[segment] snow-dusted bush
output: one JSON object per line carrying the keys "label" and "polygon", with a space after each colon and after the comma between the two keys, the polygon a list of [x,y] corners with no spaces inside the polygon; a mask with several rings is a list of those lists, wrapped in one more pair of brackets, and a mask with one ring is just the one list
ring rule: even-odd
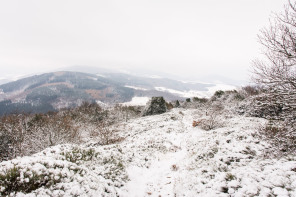
{"label": "snow-dusted bush", "polygon": [[63,143],[78,143],[80,140],[80,134],[78,128],[74,123],[71,117],[66,114],[60,113],[50,113],[46,114],[26,115],[27,114],[12,115],[1,117],[0,122],[0,141],[2,142],[0,146],[0,159],[5,160],[14,158],[18,156],[30,155],[51,146]]}
{"label": "snow-dusted bush", "polygon": [[219,98],[223,95],[225,94],[225,92],[221,90],[219,90],[215,92],[213,96]]}
{"label": "snow-dusted bush", "polygon": [[[293,99],[293,94],[287,95],[276,94],[273,92],[269,92],[267,91],[254,96],[248,98],[243,102],[242,102],[238,108],[238,112],[241,114],[244,114],[248,116],[259,117],[269,120],[269,123],[259,128],[260,135],[264,138],[272,141],[274,145],[273,149],[269,150],[270,155],[278,155],[287,154],[295,152],[296,148],[296,108],[295,104],[296,102],[296,98]],[[283,98],[286,97],[286,99]]]}
{"label": "snow-dusted bush", "polygon": [[25,148],[24,145],[24,141],[27,134],[28,127],[29,117],[25,115],[11,115],[9,116],[5,116],[0,118],[0,161],[9,159],[13,158],[17,156],[22,156],[24,152],[23,152]]}
{"label": "snow-dusted bush", "polygon": [[246,97],[253,96],[257,95],[261,92],[262,88],[258,86],[247,85],[247,86],[242,87],[241,93]]}
{"label": "snow-dusted bush", "polygon": [[67,161],[78,164],[82,162],[89,161],[91,160],[98,155],[93,148],[83,149],[78,147],[74,147],[69,151],[61,152],[61,155],[63,155]]}
{"label": "snow-dusted bush", "polygon": [[209,101],[207,100],[209,99],[205,98],[194,97],[192,98],[193,102],[203,103],[207,103]]}
{"label": "snow-dusted bush", "polygon": [[168,110],[170,110],[174,108],[173,104],[170,102],[166,102],[167,111]]}
{"label": "snow-dusted bush", "polygon": [[48,148],[43,151],[32,156],[26,157],[18,158],[0,163],[0,196],[23,196],[27,194],[30,196],[113,196],[118,196],[117,190],[127,181],[126,171],[122,155],[117,149],[111,147],[107,150],[100,147],[89,147],[67,144],[69,145],[60,145]]}
{"label": "snow-dusted bush", "polygon": [[[276,120],[285,127],[284,131],[285,135],[276,135],[278,139],[280,136],[284,137],[281,141],[283,142],[288,141],[284,139],[295,138],[296,136],[296,76],[296,53],[295,46],[296,32],[295,28],[296,24],[296,2],[289,1],[288,5],[285,6],[284,12],[274,15],[270,22],[270,27],[262,29],[259,37],[259,41],[264,48],[265,59],[254,61],[253,70],[254,75],[253,78],[255,82],[263,87],[265,91],[263,95],[256,96],[258,101],[253,108],[262,113],[260,115],[269,119]],[[294,146],[296,151],[296,144],[290,144]],[[284,120],[285,124],[280,123]]]}
{"label": "snow-dusted bush", "polygon": [[280,121],[270,121],[266,124],[262,125],[259,129],[259,133],[261,138],[265,140],[269,140],[273,144],[273,148],[267,150],[266,152],[266,156],[280,156],[285,155],[294,154],[296,149],[296,135],[289,131],[293,129],[288,126],[293,127],[293,125],[289,126],[290,122]]}
{"label": "snow-dusted bush", "polygon": [[95,126],[91,132],[92,132],[91,134],[98,142],[98,144],[103,145],[107,145],[117,143],[123,140],[123,139],[119,134],[120,132],[121,131],[115,128],[111,126],[113,125],[107,122],[97,122],[93,124]]}
{"label": "snow-dusted bush", "polygon": [[141,106],[128,106],[117,104],[119,105],[115,105],[115,107],[110,109],[110,115],[117,116],[117,122],[125,121],[126,122],[130,119],[137,118],[135,117],[140,117],[141,113],[143,109],[143,107]]}
{"label": "snow-dusted bush", "polygon": [[89,136],[99,141],[101,145],[111,144],[121,141],[122,137],[119,136],[120,131],[114,127],[112,129],[112,125],[140,116],[141,108],[132,106],[125,106],[117,105],[108,109],[104,109],[95,103],[85,103],[78,107],[73,109],[65,109],[58,112],[50,112],[46,114],[18,114],[0,117],[0,161],[12,159],[18,156],[30,155],[40,151],[50,146],[66,143],[78,144],[82,142],[81,133],[82,131],[85,135],[89,131]]}
{"label": "snow-dusted bush", "polygon": [[202,120],[201,120],[199,125],[202,129],[206,130],[210,130],[218,128],[223,126],[222,116],[224,108],[223,106],[216,103],[211,103],[208,108],[206,112],[206,117]]}
{"label": "snow-dusted bush", "polygon": [[76,165],[68,162],[49,160],[40,160],[33,159],[33,161],[21,161],[15,160],[12,162],[5,162],[1,164],[0,173],[0,192],[1,196],[8,195],[20,192],[23,193],[29,193],[35,190],[42,188],[50,188],[61,182],[67,182],[66,178],[69,179],[75,174],[80,174],[81,177],[85,172],[83,169]]}

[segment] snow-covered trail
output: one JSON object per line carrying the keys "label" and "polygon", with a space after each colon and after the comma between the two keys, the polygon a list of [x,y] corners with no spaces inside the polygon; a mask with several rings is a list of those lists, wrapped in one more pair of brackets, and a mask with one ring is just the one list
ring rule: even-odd
{"label": "snow-covered trail", "polygon": [[[169,112],[159,115],[138,118],[116,125],[124,140],[117,144],[101,146],[93,142],[81,145],[75,145],[67,144],[50,147],[39,153],[26,157],[18,158],[0,163],[0,174],[4,174],[16,167],[30,178],[32,172],[47,176],[40,176],[41,181],[46,177],[61,181],[48,187],[41,187],[28,193],[19,192],[11,196],[24,197],[51,196],[63,196],[68,197],[72,196],[93,197],[101,196],[110,197],[116,196],[121,197],[163,197],[167,196],[186,197],[209,197],[278,196],[296,197],[296,159],[295,154],[281,159],[263,157],[264,151],[272,146],[268,141],[258,139],[257,135],[258,125],[264,123],[264,119],[240,116],[228,113],[218,116],[221,124],[218,128],[208,131],[192,126],[193,120],[199,120],[207,118],[201,109],[174,109]],[[3,183],[0,187],[0,192],[7,188]],[[19,182],[23,184],[27,178],[22,177]]]}
{"label": "snow-covered trail", "polygon": [[[198,137],[203,138],[203,132],[193,131],[192,124],[191,126],[192,121],[185,116],[178,118],[178,130],[184,131],[181,133],[170,133],[170,137],[168,141],[175,149],[174,151],[165,153],[155,153],[157,156],[150,162],[150,166],[148,168],[146,167],[130,166],[127,170],[130,180],[127,184],[128,196],[132,197],[155,196],[175,196],[177,192],[176,189],[176,185],[180,184],[179,181],[180,173],[183,169],[183,163],[186,157],[187,153],[187,139],[191,137],[191,132],[198,133]],[[162,127],[162,130],[168,129],[166,127]]]}
{"label": "snow-covered trail", "polygon": [[[206,131],[197,127],[193,128],[192,125],[193,120],[199,120],[205,117],[197,110],[186,110],[180,111],[176,109],[168,113],[161,115],[141,118],[128,123],[126,129],[130,132],[130,136],[124,143],[124,148],[131,162],[127,164],[127,173],[129,180],[125,185],[120,196],[136,197],[151,196],[159,197],[170,196],[187,196],[191,197],[200,196],[266,196],[270,195],[277,196],[296,196],[295,190],[293,189],[296,185],[296,174],[293,169],[296,164],[295,159],[281,160],[264,160],[261,155],[265,148],[269,147],[268,143],[259,140],[253,135],[258,125],[262,123],[261,119],[233,116],[225,117],[220,121],[224,121],[222,128]],[[275,170],[271,173],[281,175],[279,181],[276,175],[271,179],[267,178],[271,172],[267,169],[271,169]],[[283,184],[274,185],[274,182],[279,182],[284,179],[287,180],[287,187]]]}
{"label": "snow-covered trail", "polygon": [[133,167],[128,170],[130,177],[131,181],[127,185],[129,193],[129,196],[133,197],[152,196],[174,196],[175,190],[175,186],[178,182],[177,178],[179,167],[186,153],[183,149],[175,153],[169,153],[164,155],[156,160],[152,162],[151,166],[147,169],[148,168]]}

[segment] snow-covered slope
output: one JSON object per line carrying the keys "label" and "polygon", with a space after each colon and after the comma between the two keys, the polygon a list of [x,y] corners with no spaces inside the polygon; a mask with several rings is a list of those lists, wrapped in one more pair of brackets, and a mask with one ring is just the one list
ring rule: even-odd
{"label": "snow-covered slope", "polygon": [[[121,196],[125,197],[162,196],[288,196],[296,196],[296,164],[295,157],[276,159],[264,159],[264,150],[270,147],[269,143],[256,139],[256,128],[266,120],[232,115],[220,116],[221,128],[208,131],[203,130],[198,127],[192,127],[192,121],[206,118],[203,110],[196,110],[174,109],[166,114],[140,118],[121,123],[114,126],[120,133],[124,140],[118,144],[102,146],[98,145],[95,140],[81,146],[71,145],[61,145],[50,148],[32,156],[20,158],[0,163],[0,180],[12,170],[19,172],[19,184],[25,188],[34,183],[38,186],[30,191],[13,193],[17,196]],[[0,189],[2,194],[9,190],[9,184],[2,184]]]}

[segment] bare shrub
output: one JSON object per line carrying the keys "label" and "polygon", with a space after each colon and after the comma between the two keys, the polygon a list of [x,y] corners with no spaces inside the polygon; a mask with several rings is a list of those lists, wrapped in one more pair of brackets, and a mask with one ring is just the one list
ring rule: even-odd
{"label": "bare shrub", "polygon": [[0,154],[1,160],[6,160],[14,158],[18,156],[30,155],[51,146],[63,143],[78,143],[80,139],[80,134],[77,126],[75,126],[70,117],[57,113],[40,114],[32,115],[24,114],[4,116],[0,120]]}
{"label": "bare shrub", "polygon": [[119,136],[119,130],[113,128],[109,125],[103,122],[100,122],[98,125],[98,137],[101,145],[106,145],[113,144],[119,142],[123,140],[123,138]]}
{"label": "bare shrub", "polygon": [[205,130],[210,130],[221,127],[223,125],[222,123],[221,116],[223,112],[224,108],[222,104],[220,103],[213,103],[209,104],[209,107],[206,112],[206,117],[205,119],[200,121],[200,127]]}
{"label": "bare shrub", "polygon": [[193,120],[192,126],[195,127],[199,126],[202,122],[202,121],[206,121],[203,119],[202,120],[194,121]]}
{"label": "bare shrub", "polygon": [[252,96],[258,95],[260,93],[260,89],[262,89],[258,86],[253,86],[250,85],[242,87],[243,94],[247,97]]}
{"label": "bare shrub", "polygon": [[284,122],[278,122],[268,121],[270,122],[260,127],[259,128],[259,133],[261,138],[266,139],[270,141],[273,147],[267,150],[266,151],[266,156],[281,156],[295,153],[296,149],[296,135],[291,135],[286,125],[290,123]]}
{"label": "bare shrub", "polygon": [[166,102],[166,106],[168,110],[170,110],[174,108],[173,104],[170,102]]}
{"label": "bare shrub", "polygon": [[193,97],[192,101],[193,100],[195,102],[203,103],[207,103],[208,101],[208,99],[206,98]]}
{"label": "bare shrub", "polygon": [[133,118],[140,117],[141,111],[142,111],[142,107],[136,106],[130,106],[120,105],[118,104],[114,107],[113,112],[114,116],[118,116],[114,119],[118,120],[115,122],[123,121],[127,122],[128,120]]}
{"label": "bare shrub", "polygon": [[24,141],[27,133],[28,127],[28,117],[25,115],[20,114],[22,115],[11,115],[2,117],[0,121],[0,161],[5,160],[13,158],[17,156],[23,156],[24,150],[26,148],[24,145]]}
{"label": "bare shrub", "polygon": [[97,104],[84,102],[81,106],[73,109],[65,109],[58,112],[52,112],[44,114],[17,114],[0,117],[0,161],[12,159],[18,156],[30,155],[40,151],[50,146],[67,143],[73,143],[78,144],[82,142],[81,132],[89,131],[90,136],[99,141],[99,144],[104,145],[120,142],[123,138],[119,134],[121,133],[113,125],[122,121],[127,121],[128,119],[140,116],[141,110],[140,108],[131,106],[115,106],[114,108],[104,109]]}
{"label": "bare shrub", "polygon": [[178,171],[179,167],[175,164],[174,163],[171,167],[171,170],[174,171]]}

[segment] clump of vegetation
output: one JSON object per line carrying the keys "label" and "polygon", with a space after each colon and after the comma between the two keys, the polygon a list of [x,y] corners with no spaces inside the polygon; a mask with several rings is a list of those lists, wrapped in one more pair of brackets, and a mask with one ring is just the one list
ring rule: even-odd
{"label": "clump of vegetation", "polygon": [[80,133],[77,127],[69,115],[61,113],[53,112],[52,113],[31,115],[27,114],[10,115],[6,116],[0,118],[0,131],[1,129],[0,141],[2,142],[0,146],[0,155],[1,160],[5,160],[15,158],[16,156],[20,156],[29,155],[42,150],[47,147],[63,143],[79,143],[80,139]]}
{"label": "clump of vegetation", "polygon": [[95,157],[98,155],[93,148],[83,149],[82,149],[78,147],[74,147],[71,151],[63,152],[60,154],[64,156],[67,161],[78,164],[85,161],[90,161]]}
{"label": "clump of vegetation", "polygon": [[215,97],[220,98],[221,96],[225,94],[225,92],[221,90],[219,90],[215,92],[214,95]]}
{"label": "clump of vegetation", "polygon": [[108,128],[110,127],[103,122],[100,122],[96,124],[97,126],[97,139],[98,139],[100,144],[103,145],[107,145],[116,143],[121,142],[124,138],[119,135],[119,130],[112,128]]}
{"label": "clump of vegetation", "polygon": [[[264,48],[263,54],[265,55],[265,58],[260,60],[255,60],[253,64],[253,79],[255,83],[264,88],[264,92],[260,95],[255,96],[261,101],[254,104],[254,108],[262,112],[261,115],[277,122],[275,125],[279,124],[280,125],[279,129],[267,126],[263,129],[268,138],[272,137],[269,133],[273,133],[273,137],[272,142],[278,141],[276,144],[283,144],[280,146],[289,146],[288,150],[292,149],[296,150],[295,140],[296,136],[295,132],[296,126],[296,80],[295,76],[296,62],[295,39],[296,39],[295,29],[296,21],[296,3],[288,1],[290,2],[285,7],[284,12],[274,15],[270,20],[270,27],[263,28],[259,36],[259,42]],[[288,148],[283,148],[284,153]],[[294,139],[291,142],[290,139]],[[286,143],[287,140],[289,144]]]}
{"label": "clump of vegetation", "polygon": [[241,101],[245,99],[245,98],[246,97],[241,94],[237,92],[238,93],[235,93],[233,98],[236,100]]}
{"label": "clump of vegetation", "polygon": [[168,110],[170,110],[174,108],[173,104],[170,102],[166,102],[166,106]]}
{"label": "clump of vegetation", "polygon": [[[68,175],[60,172],[58,173],[52,170],[46,170],[42,171],[36,170],[32,168],[26,167],[21,167],[17,164],[5,169],[0,170],[0,192],[1,196],[7,196],[11,194],[16,192],[29,193],[42,187],[49,188],[54,185],[61,182],[63,178],[64,178]],[[77,167],[72,166],[71,169],[74,173],[82,173],[82,170]],[[55,165],[54,169],[62,168],[63,170],[64,166]],[[44,165],[44,168],[48,167],[49,164],[45,162],[46,163],[40,163],[40,165]]]}
{"label": "clump of vegetation", "polygon": [[273,148],[268,150],[266,150],[265,156],[280,156],[284,155],[293,154],[295,153],[296,145],[296,136],[292,135],[289,135],[289,128],[285,124],[284,122],[272,121],[270,120],[268,123],[259,127],[259,138],[267,139],[268,140],[273,144]]}
{"label": "clump of vegetation", "polygon": [[104,157],[102,162],[104,166],[105,165],[109,167],[105,170],[104,169],[103,175],[105,179],[109,179],[113,181],[114,182],[121,178],[125,180],[127,179],[127,176],[124,176],[122,177],[123,174],[125,174],[125,167],[122,160],[119,158],[112,155],[109,157]]}
{"label": "clump of vegetation", "polygon": [[254,96],[260,94],[260,93],[262,90],[262,88],[258,86],[253,86],[250,85],[242,87],[242,91],[244,95],[245,93],[245,97]]}
{"label": "clump of vegetation", "polygon": [[3,173],[0,173],[1,196],[10,195],[10,193],[14,192],[18,192],[29,193],[41,187],[47,187],[47,188],[54,184],[58,183],[61,179],[53,179],[49,176],[42,175],[38,175],[35,171],[30,172],[30,173],[26,171],[24,173],[20,167],[18,167],[14,166]]}
{"label": "clump of vegetation", "polygon": [[176,100],[175,105],[176,109],[177,108],[181,105],[180,104],[179,100]]}
{"label": "clump of vegetation", "polygon": [[202,120],[201,120],[199,124],[202,129],[207,130],[211,130],[217,128],[224,126],[223,125],[221,118],[221,116],[223,112],[224,108],[222,105],[214,104],[211,103],[209,108],[208,109],[206,113],[206,118]]}
{"label": "clump of vegetation", "polygon": [[130,119],[138,117],[141,115],[142,107],[138,106],[128,106],[117,104],[114,109],[117,112],[119,112],[118,116],[122,118],[122,120],[126,121],[126,122]]}
{"label": "clump of vegetation", "polygon": [[174,171],[178,171],[179,167],[175,164],[174,163],[171,167],[171,170]]}
{"label": "clump of vegetation", "polygon": [[227,181],[231,181],[236,179],[236,178],[233,174],[229,173],[227,173],[225,177],[226,182]]}
{"label": "clump of vegetation", "polygon": [[209,101],[207,100],[209,99],[205,98],[193,97],[193,102],[205,103]]}
{"label": "clump of vegetation", "polygon": [[97,104],[84,102],[82,105],[73,109],[65,109],[58,112],[49,112],[45,114],[17,114],[7,115],[0,118],[0,161],[12,159],[18,156],[24,156],[33,154],[42,150],[48,147],[64,143],[79,144],[82,142],[81,134],[82,130],[88,130],[93,138],[97,138],[101,145],[106,145],[119,142],[124,139],[119,134],[119,129],[112,129],[111,126],[121,121],[127,121],[128,119],[140,116],[141,110],[140,108],[131,106],[116,106],[110,109],[104,109]]}

